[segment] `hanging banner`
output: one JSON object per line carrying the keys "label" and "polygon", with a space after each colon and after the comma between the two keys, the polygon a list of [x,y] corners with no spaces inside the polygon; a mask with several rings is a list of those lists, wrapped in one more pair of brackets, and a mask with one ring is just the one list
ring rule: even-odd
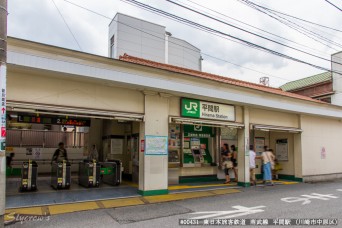
{"label": "hanging banner", "polygon": [[181,116],[186,117],[217,120],[231,121],[235,121],[235,107],[232,105],[221,104],[217,103],[213,103],[205,101],[202,101],[194,99],[182,98],[181,101]]}

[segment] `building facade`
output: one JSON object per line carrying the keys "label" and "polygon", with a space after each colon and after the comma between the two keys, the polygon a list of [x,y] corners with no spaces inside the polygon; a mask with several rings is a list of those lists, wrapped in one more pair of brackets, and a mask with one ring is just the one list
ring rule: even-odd
{"label": "building facade", "polygon": [[[122,159],[124,166],[124,175],[130,175],[138,184],[139,193],[143,195],[167,194],[169,184],[204,179],[220,179],[218,165],[221,161],[220,148],[224,142],[238,146],[238,180],[240,186],[249,186],[249,145],[253,145],[256,151],[260,153],[265,145],[273,149],[284,170],[279,171],[283,178],[302,181],[311,181],[341,178],[342,172],[340,147],[342,131],[342,108],[304,96],[283,91],[278,89],[149,60],[128,55],[122,55],[120,59],[113,59],[14,38],[8,38],[8,74],[7,111],[12,117],[7,120],[14,127],[7,129],[13,133],[7,136],[8,142],[20,136],[21,143],[8,146],[7,151],[16,153],[15,159],[22,160],[33,158],[26,152],[28,147],[41,147],[42,152],[38,160],[50,160],[54,148],[39,146],[41,142],[27,143],[23,137],[23,132],[33,131],[32,126],[37,123],[37,117],[41,117],[39,124],[43,125],[43,134],[54,130],[48,126],[62,124],[88,128],[76,131],[84,134],[83,145],[70,148],[70,159],[83,159],[87,154],[92,144],[99,148],[101,159]],[[49,164],[42,164],[41,171],[48,170]],[[256,173],[260,174],[260,162]]]}
{"label": "building facade", "polygon": [[158,62],[201,71],[201,63],[202,59],[200,49],[199,49],[186,41],[175,37],[169,32],[167,32],[165,27],[160,25],[119,13],[118,12],[109,25],[109,32],[108,41],[109,47],[109,57],[118,59],[122,55],[127,54],[138,57]]}
{"label": "building facade", "polygon": [[328,103],[332,103],[331,100],[332,96],[334,95],[333,84],[332,76],[331,72],[326,72],[319,74],[315,75],[305,78],[289,82],[281,86],[280,88],[285,91],[298,94],[305,96],[311,97],[311,98],[323,101]]}

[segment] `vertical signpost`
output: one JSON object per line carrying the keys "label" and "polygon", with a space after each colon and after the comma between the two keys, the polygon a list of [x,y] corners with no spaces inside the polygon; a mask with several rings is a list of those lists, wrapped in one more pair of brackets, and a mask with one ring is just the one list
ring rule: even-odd
{"label": "vertical signpost", "polygon": [[5,150],[6,128],[6,78],[7,46],[7,13],[8,15],[7,8],[7,0],[0,0],[0,79],[1,99],[1,103],[0,118],[1,123],[0,130],[1,128],[0,143],[0,227],[4,226],[5,203],[6,177],[6,161]]}

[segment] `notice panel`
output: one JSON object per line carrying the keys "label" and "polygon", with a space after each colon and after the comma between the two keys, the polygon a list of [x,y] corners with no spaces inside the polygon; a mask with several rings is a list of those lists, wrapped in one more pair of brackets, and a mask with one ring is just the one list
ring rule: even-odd
{"label": "notice panel", "polygon": [[168,155],[168,137],[166,136],[160,136],[146,135],[145,138],[145,154],[148,155]]}

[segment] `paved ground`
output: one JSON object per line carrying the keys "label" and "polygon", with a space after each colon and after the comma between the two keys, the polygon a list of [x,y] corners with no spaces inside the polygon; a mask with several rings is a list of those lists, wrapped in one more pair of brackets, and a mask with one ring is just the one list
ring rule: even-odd
{"label": "paved ground", "polygon": [[17,223],[7,227],[99,227],[166,227],[178,227],[179,219],[200,218],[198,217],[213,218],[238,218],[243,219],[254,218],[258,219],[267,218],[271,219],[280,218],[337,218],[339,223],[336,227],[342,227],[342,182],[328,182],[326,183],[283,185],[263,187],[253,187],[244,189],[239,193],[219,195],[215,195],[208,197],[161,203],[146,203],[141,205],[107,209],[101,209],[56,215],[44,218],[45,221]]}

